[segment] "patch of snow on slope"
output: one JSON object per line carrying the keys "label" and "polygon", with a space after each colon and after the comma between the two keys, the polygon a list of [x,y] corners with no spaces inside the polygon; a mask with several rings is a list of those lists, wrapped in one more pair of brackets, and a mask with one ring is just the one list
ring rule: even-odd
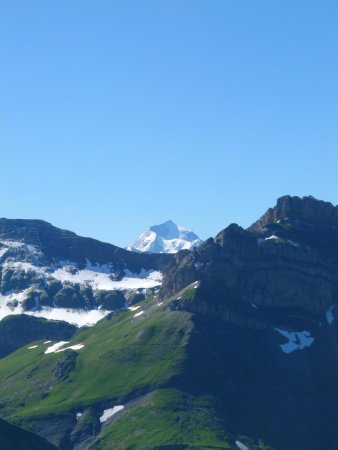
{"label": "patch of snow on slope", "polygon": [[0,251],[0,258],[10,249],[6,247],[3,248],[1,248]]}
{"label": "patch of snow on slope", "polygon": [[135,318],[143,314],[144,312],[145,311],[141,311],[137,313],[134,315],[134,319]]}
{"label": "patch of snow on slope", "polygon": [[47,354],[56,352],[59,349],[68,343],[68,341],[60,341],[47,348],[45,352],[43,353]]}
{"label": "patch of snow on slope", "polygon": [[[75,263],[71,263],[67,261],[58,262],[63,266],[57,268],[53,265],[49,267],[44,267],[35,265],[29,262],[12,261],[8,260],[2,265],[4,274],[7,270],[18,269],[26,272],[33,271],[38,274],[43,283],[46,284],[54,279],[64,282],[68,282],[92,287],[93,290],[127,290],[148,289],[160,286],[162,281],[162,273],[158,271],[142,269],[140,273],[133,273],[125,269],[125,276],[120,280],[115,280],[111,279],[113,267],[109,265],[92,265],[89,260],[84,270],[78,270]],[[110,311],[100,309],[86,310],[67,308],[60,308],[54,303],[53,307],[47,307],[40,305],[38,296],[35,298],[36,304],[35,310],[25,311],[22,306],[22,303],[32,291],[32,287],[17,293],[12,292],[5,295],[0,295],[0,320],[9,315],[18,314],[23,314],[45,318],[49,320],[62,320],[80,327],[86,325],[93,325],[110,313]],[[15,247],[25,245],[21,243],[15,243]]]}
{"label": "patch of snow on slope", "polygon": [[52,308],[44,307],[38,311],[28,311],[24,312],[25,314],[48,319],[49,320],[58,320],[65,321],[72,324],[76,325],[78,327],[87,326],[91,326],[95,324],[100,320],[110,313],[110,311],[100,310],[89,310],[87,311],[83,310],[60,308]]}
{"label": "patch of snow on slope", "polygon": [[38,347],[38,345],[35,345],[28,347],[28,349],[33,349]]}
{"label": "patch of snow on slope", "polygon": [[19,248],[24,246],[25,244],[22,242],[16,241],[4,240],[0,240],[0,244],[1,244],[8,247],[9,248]]}
{"label": "patch of snow on slope", "polygon": [[106,421],[115,414],[123,409],[124,409],[124,405],[117,405],[112,408],[106,409],[104,410],[102,415],[99,420],[100,420],[101,423],[107,422]]}
{"label": "patch of snow on slope", "polygon": [[64,347],[68,342],[69,341],[61,341],[59,342],[54,344],[46,349],[45,354],[56,353],[62,352],[68,349],[77,350],[79,350],[83,348],[84,346],[84,344],[77,344],[72,346]]}
{"label": "patch of snow on slope", "polygon": [[275,235],[271,235],[270,237],[265,238],[265,240],[278,240],[279,238],[279,237]]}
{"label": "patch of snow on slope", "polygon": [[[6,295],[0,295],[0,320],[9,315],[25,314],[31,316],[44,318],[50,320],[66,321],[79,327],[85,326],[92,326],[109,314],[111,311],[101,310],[87,310],[53,307],[40,307],[39,310],[31,311],[27,311],[23,310],[21,303],[27,296],[30,290],[28,289],[19,293],[14,293]],[[19,303],[15,306],[13,306],[9,303],[15,301]]]}
{"label": "patch of snow on slope", "polygon": [[[28,289],[18,293],[13,293],[5,295],[0,294],[0,320],[9,315],[13,315],[22,314],[23,312],[22,306],[20,304],[26,297],[30,289]],[[16,302],[18,303],[16,307]]]}
{"label": "patch of snow on slope", "polygon": [[61,267],[51,274],[52,277],[62,282],[68,281],[75,284],[83,284],[91,286],[95,290],[120,290],[129,289],[152,288],[161,284],[162,278],[161,272],[155,271],[145,271],[144,269],[138,274],[134,274],[126,270],[125,273],[125,277],[117,281],[110,278],[111,273],[108,269],[107,271],[101,270],[93,270],[93,268],[88,268],[71,273],[65,267]]}
{"label": "patch of snow on slope", "polygon": [[274,328],[275,332],[276,331],[288,339],[288,342],[280,345],[281,349],[284,353],[290,353],[296,350],[301,350],[312,345],[314,341],[314,337],[312,337],[309,331],[296,331],[292,332],[278,328]]}
{"label": "patch of snow on slope", "polygon": [[79,350],[83,348],[84,346],[84,344],[76,344],[72,346],[70,346],[56,350],[55,353],[63,352],[64,351],[69,349],[74,350]]}
{"label": "patch of snow on slope", "polygon": [[26,272],[31,271],[35,272],[41,275],[45,275],[46,268],[36,266],[28,262],[14,262],[10,261],[12,262],[7,262],[2,265],[6,269],[18,269],[22,270]]}
{"label": "patch of snow on slope", "polygon": [[128,307],[128,310],[132,311],[136,311],[138,309],[142,307],[139,305],[138,306],[134,306]]}
{"label": "patch of snow on slope", "polygon": [[235,443],[237,447],[241,450],[250,450],[249,448],[240,441],[238,440],[237,439]]}
{"label": "patch of snow on slope", "polygon": [[326,312],[326,317],[328,324],[332,324],[334,320],[335,319],[333,314],[333,310],[335,306],[336,305],[331,305],[327,311]]}
{"label": "patch of snow on slope", "polygon": [[52,272],[50,267],[42,267],[34,265],[28,262],[11,262],[3,264],[4,269],[19,269],[25,271],[33,271],[39,274],[41,278],[53,278],[62,282],[66,281],[75,284],[91,286],[93,290],[125,290],[130,289],[132,290],[153,288],[161,285],[162,279],[162,273],[158,271],[152,270],[147,271],[143,268],[140,273],[133,273],[125,269],[125,276],[120,280],[112,280],[111,277],[112,268],[108,265],[94,266],[88,262],[85,269],[77,269],[76,265],[72,266],[68,264],[58,268]]}

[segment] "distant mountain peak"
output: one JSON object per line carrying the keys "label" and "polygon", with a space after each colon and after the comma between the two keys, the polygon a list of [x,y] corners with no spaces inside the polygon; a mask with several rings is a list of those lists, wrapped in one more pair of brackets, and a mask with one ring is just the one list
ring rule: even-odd
{"label": "distant mountain peak", "polygon": [[191,249],[200,245],[203,241],[192,231],[176,224],[172,220],[168,220],[162,224],[151,226],[148,231],[140,235],[138,239],[130,246],[126,249],[136,252],[167,253],[175,253],[184,249]]}

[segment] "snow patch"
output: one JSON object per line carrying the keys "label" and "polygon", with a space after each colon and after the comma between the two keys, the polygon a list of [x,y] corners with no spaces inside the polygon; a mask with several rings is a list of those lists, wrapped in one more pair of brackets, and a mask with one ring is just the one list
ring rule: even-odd
{"label": "snow patch", "polygon": [[257,244],[260,245],[266,241],[271,240],[280,240],[280,238],[279,237],[275,235],[271,235],[270,237],[265,238],[259,237],[261,238],[257,238]]}
{"label": "snow patch", "polygon": [[125,272],[125,277],[120,280],[111,280],[111,271],[108,266],[87,266],[87,268],[82,270],[75,270],[70,272],[66,267],[59,268],[51,274],[52,277],[62,282],[68,281],[74,284],[79,284],[91,286],[93,290],[122,290],[129,289],[134,290],[144,288],[146,289],[155,287],[160,285],[162,281],[162,274],[158,271],[147,271],[143,268],[138,275],[127,270]]}
{"label": "snow patch", "polygon": [[28,349],[33,349],[38,347],[38,345],[35,345],[28,347]]}
{"label": "snow patch", "polygon": [[142,307],[139,305],[138,306],[134,306],[128,307],[128,310],[132,311],[136,311],[138,309]]}
{"label": "snow patch", "polygon": [[24,314],[36,317],[45,318],[49,320],[54,320],[65,321],[79,327],[86,326],[91,326],[95,324],[100,320],[110,313],[110,311],[102,310],[86,310],[66,308],[50,307],[42,307],[37,303],[37,307],[35,311],[25,311],[22,307],[22,303],[27,296],[31,292],[31,288],[18,293],[13,293],[5,295],[0,295],[0,320],[9,315],[13,315]]}
{"label": "snow patch", "polygon": [[17,269],[22,270],[26,272],[31,271],[38,273],[41,277],[45,275],[46,268],[36,266],[28,262],[10,261],[7,262],[2,265],[6,269]]}
{"label": "snow patch", "polygon": [[68,341],[60,341],[47,348],[45,352],[44,352],[45,354],[54,353],[62,347],[68,343]]}
{"label": "snow patch", "polygon": [[87,326],[91,326],[95,325],[98,321],[102,319],[110,313],[110,311],[102,310],[84,310],[61,308],[54,308],[44,307],[38,311],[26,311],[25,314],[37,317],[41,317],[50,320],[56,320],[65,321],[72,324],[76,325],[78,327]]}
{"label": "snow patch", "polygon": [[10,249],[6,247],[3,248],[1,248],[0,251],[0,258]]}
{"label": "snow patch", "polygon": [[81,412],[77,412],[76,415],[76,420],[78,420],[82,417],[82,413]]}
{"label": "snow patch", "polygon": [[106,409],[104,410],[102,415],[99,419],[101,423],[103,423],[105,422],[111,417],[118,412],[124,409],[124,405],[117,405],[112,408]]}
{"label": "snow patch", "polygon": [[271,235],[270,237],[265,238],[265,240],[278,240],[279,238],[279,237],[275,235]]}
{"label": "snow patch", "polygon": [[25,245],[23,242],[7,240],[0,240],[0,244],[1,244],[9,248],[19,248]]}
{"label": "snow patch", "polygon": [[139,316],[143,314],[144,312],[145,311],[141,311],[137,313],[133,316],[134,318]]}
{"label": "snow patch", "polygon": [[38,274],[44,279],[55,279],[62,282],[69,282],[73,284],[78,284],[92,287],[93,290],[125,290],[147,289],[156,287],[161,285],[162,279],[162,273],[158,271],[142,269],[140,273],[133,273],[125,269],[125,276],[120,280],[115,280],[111,279],[112,271],[112,266],[108,265],[92,265],[89,260],[85,269],[77,269],[76,264],[73,265],[68,262],[62,262],[63,266],[51,271],[51,267],[43,267],[37,266],[28,262],[15,262],[11,261],[3,264],[4,269],[18,269],[26,272],[33,271]]}
{"label": "snow patch", "polygon": [[241,450],[250,450],[249,448],[240,441],[238,440],[236,440],[235,443],[237,447]]}
{"label": "snow patch", "polygon": [[77,345],[70,346],[63,348],[60,349],[55,351],[55,353],[62,352],[69,349],[74,350],[79,350],[83,348],[84,346],[84,344],[75,344]]}
{"label": "snow patch", "polygon": [[79,350],[83,348],[84,346],[84,344],[77,344],[72,346],[64,347],[67,343],[68,345],[68,341],[60,341],[47,348],[45,352],[44,351],[45,354],[62,352],[68,349],[77,350]]}
{"label": "snow patch", "polygon": [[301,350],[312,345],[314,341],[314,337],[311,336],[310,332],[305,330],[303,331],[296,331],[290,332],[290,331],[277,328],[273,329],[288,339],[288,342],[280,345],[281,349],[284,353],[290,353],[296,350]]}

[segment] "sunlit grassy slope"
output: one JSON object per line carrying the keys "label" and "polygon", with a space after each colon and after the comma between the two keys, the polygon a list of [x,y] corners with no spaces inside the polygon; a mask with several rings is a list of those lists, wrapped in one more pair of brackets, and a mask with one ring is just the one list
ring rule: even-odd
{"label": "sunlit grassy slope", "polygon": [[[45,343],[40,341],[25,346],[0,361],[0,396],[2,404],[1,414],[10,420],[40,433],[62,448],[73,448],[62,446],[65,438],[76,440],[81,433],[90,436],[88,443],[91,449],[152,449],[174,444],[180,448],[226,448],[237,449],[235,438],[226,432],[227,427],[219,413],[217,396],[210,388],[196,392],[189,389],[192,363],[189,359],[189,347],[193,336],[198,338],[199,332],[191,314],[185,311],[171,310],[167,304],[159,304],[154,298],[149,298],[136,311],[125,311],[107,318],[93,327],[79,331],[67,345],[84,344],[83,349],[45,354],[45,350],[54,342]],[[104,409],[123,404],[125,409],[102,426],[99,419]],[[198,361],[201,350],[201,358],[210,346],[209,342],[204,350],[199,344],[193,358]],[[264,449],[264,445],[255,446],[250,442],[252,449]],[[82,416],[77,421],[76,414],[80,412]],[[60,419],[66,431],[61,431]],[[191,379],[192,386],[198,381]],[[93,443],[93,433],[96,437]]]}

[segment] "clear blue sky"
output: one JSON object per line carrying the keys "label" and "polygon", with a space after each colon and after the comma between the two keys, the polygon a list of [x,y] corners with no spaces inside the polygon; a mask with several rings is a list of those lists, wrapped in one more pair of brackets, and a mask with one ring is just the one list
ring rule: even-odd
{"label": "clear blue sky", "polygon": [[247,227],[283,194],[312,195],[338,204],[338,4],[336,0],[120,0],[1,0],[0,9],[0,216],[14,218],[41,218],[61,227],[123,246],[128,244],[149,226],[170,219],[193,229],[203,238],[214,235],[233,221]]}

